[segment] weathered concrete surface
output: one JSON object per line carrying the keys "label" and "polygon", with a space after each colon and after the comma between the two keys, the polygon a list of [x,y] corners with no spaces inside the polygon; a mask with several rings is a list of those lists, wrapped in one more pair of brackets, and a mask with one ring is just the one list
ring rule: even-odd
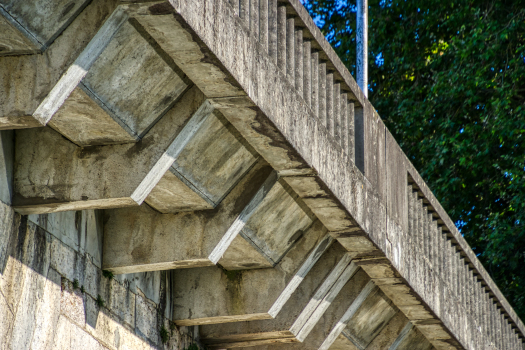
{"label": "weathered concrete surface", "polygon": [[14,132],[10,131],[0,131],[0,164],[2,164],[0,175],[0,201],[6,204],[10,205],[11,203],[13,192],[13,176],[14,168],[13,170],[14,150]]}
{"label": "weathered concrete surface", "polygon": [[[424,277],[420,273],[416,279],[408,280],[409,273],[402,257],[415,250],[403,244],[409,240],[400,240],[406,222],[403,217],[404,205],[397,212],[389,202],[399,200],[405,191],[404,186],[386,186],[385,180],[405,171],[398,165],[393,167],[389,164],[400,157],[391,155],[401,151],[395,147],[389,150],[391,158],[386,159],[386,131],[383,124],[372,109],[363,100],[363,142],[362,151],[364,155],[363,169],[365,176],[351,163],[323,122],[316,119],[285,77],[230,8],[220,1],[205,2],[192,2],[178,1],[173,6],[193,36],[200,49],[209,50],[208,57],[215,58],[223,69],[222,91],[228,90],[228,81],[233,90],[239,85],[262,113],[244,108],[230,108],[223,113],[260,154],[278,171],[317,173],[321,181],[339,201],[335,203],[349,213],[357,225],[348,225],[348,229],[358,226],[365,232],[365,236],[378,248],[379,254],[384,254],[417,293],[418,308],[423,308],[424,312],[415,314],[405,310],[413,321],[421,321],[435,314],[446,326],[447,331],[432,339],[433,345],[442,347],[452,343],[459,347],[454,338],[459,339],[462,346],[469,348],[471,333],[455,326],[450,319],[462,317],[466,309],[456,309],[448,321],[444,312],[438,311],[446,305],[433,297],[440,285],[422,283]],[[165,35],[173,14],[167,10],[154,12],[154,6],[136,17],[174,59],[198,87],[205,81],[198,72],[191,70],[191,64],[186,68],[183,57],[174,51],[174,40]],[[421,271],[430,278],[436,279],[435,269],[419,264]],[[512,322],[523,332],[520,319],[512,317]],[[476,332],[472,339],[483,337],[482,332]],[[187,52],[191,44],[184,43]],[[488,280],[489,276],[483,273],[483,279]],[[513,346],[519,346],[516,337]],[[461,297],[453,294],[461,303]],[[487,339],[485,343],[495,342]],[[404,166],[409,167],[407,160]]]}
{"label": "weathered concrete surface", "polygon": [[[166,274],[157,280],[158,287],[152,289],[141,274],[127,277],[134,281],[133,285],[104,277],[101,270],[95,263],[101,259],[101,252],[90,248],[86,241],[86,249],[65,242],[79,233],[75,225],[79,220],[85,224],[82,235],[101,242],[102,231],[89,223],[96,214],[92,211],[52,214],[45,216],[21,216],[16,214],[6,205],[0,204],[1,221],[0,232],[0,318],[0,343],[3,349],[77,349],[83,347],[87,349],[186,349],[192,342],[192,331],[184,328],[170,327],[171,322],[163,316],[169,308],[164,291],[168,283]],[[171,333],[168,343],[163,345],[159,335],[162,324]]]}
{"label": "weathered concrete surface", "polygon": [[266,162],[262,161],[255,166],[228,195],[215,210],[190,213],[166,214],[159,214],[146,206],[139,208],[119,209],[107,212],[105,228],[104,255],[104,268],[115,273],[124,273],[165,269],[210,266],[217,263],[229,270],[270,267],[278,263],[293,245],[307,232],[312,220],[293,196],[285,190],[271,171]]}
{"label": "weathered concrete surface", "polygon": [[[143,37],[129,22],[123,24],[115,34],[106,48],[95,61],[82,81],[82,87],[93,95],[138,137],[142,137],[151,127],[173,104],[189,84],[184,76],[171,60],[166,60],[157,53],[154,47],[148,41],[148,37]],[[143,98],[146,94],[150,98]]]}
{"label": "weathered concrete surface", "polygon": [[216,111],[209,116],[185,147],[170,169],[173,174],[186,183],[195,184],[195,189],[214,209],[222,200],[251,168],[259,157],[257,153],[246,142],[220,112]]}
{"label": "weathered concrete surface", "polygon": [[[14,0],[3,0],[0,4],[0,13],[11,25],[17,29],[18,33],[3,32],[1,44],[6,47],[0,53],[0,55],[8,55],[32,53],[43,51],[50,45],[87,5],[90,1],[84,0],[85,1],[72,2],[65,0],[57,0],[41,2],[37,1],[33,1],[27,3]],[[22,41],[20,34],[24,36],[26,40]],[[12,45],[15,41],[18,45]]]}
{"label": "weathered concrete surface", "polygon": [[133,136],[116,123],[114,119],[79,87],[76,87],[49,123],[51,127],[66,137],[79,146],[84,146],[113,143],[128,143],[137,141],[137,138]]}
{"label": "weathered concrete surface", "polygon": [[[0,57],[0,119],[0,129],[11,129],[36,127],[43,126],[32,116],[37,108],[61,77],[84,49],[110,14],[114,11],[117,2],[113,0],[92,2],[64,29],[49,48],[39,55],[28,55]],[[43,7],[47,13],[52,7],[46,8],[46,4],[35,1],[28,4],[22,4],[25,2],[8,1],[17,7],[24,8],[24,13],[31,7]],[[34,15],[27,18],[36,23],[43,18]],[[78,5],[88,3],[84,1],[74,4],[78,10]],[[44,20],[40,25],[54,23]],[[52,15],[60,15],[59,11]],[[68,17],[75,13],[70,12]],[[63,1],[55,1],[59,3]]]}
{"label": "weathered concrete surface", "polygon": [[319,348],[325,350],[330,349],[337,338],[342,334],[349,339],[360,349],[365,349],[379,334],[395,315],[399,310],[394,306],[392,302],[375,284],[372,279],[361,291],[359,295],[349,307],[342,317],[332,329],[329,335],[323,342]]}
{"label": "weathered concrete surface", "polygon": [[[189,324],[275,317],[267,320],[203,326],[203,336],[214,348],[282,345],[292,348],[377,348],[466,349],[499,348],[522,349],[523,325],[510,308],[370,105],[298,2],[254,1],[197,0],[164,2],[127,3],[113,12],[115,3],[90,4],[39,57],[1,57],[3,82],[2,128],[30,127],[50,123],[50,127],[15,132],[14,187],[7,164],[1,201],[12,202],[17,212],[34,214],[75,209],[126,207],[147,202],[151,207],[118,209],[107,215],[121,234],[105,237],[120,240],[118,245],[106,244],[103,254],[129,260],[120,266],[123,272],[220,263],[225,269],[274,266],[278,268],[230,273],[214,267],[122,276],[111,287],[120,294],[107,304],[117,319],[145,339],[156,344],[162,315]],[[100,291],[87,269],[96,271],[101,259],[85,259],[89,254],[100,255],[100,215],[87,210],[74,215],[31,216],[27,228],[53,236],[49,259],[37,260],[52,281],[53,270],[71,282],[76,278],[87,286],[86,310],[91,310]],[[298,284],[281,264],[298,267],[302,259],[292,257],[310,223],[316,218],[339,243],[341,257],[324,255]],[[46,312],[67,345],[121,346],[113,327],[97,345],[83,336],[95,313],[81,311],[82,300],[71,293],[60,299],[68,317]],[[27,338],[15,330],[28,322],[34,306],[27,304],[22,312],[8,312],[9,326],[1,331],[26,348]],[[16,279],[36,281],[37,287],[25,291],[11,283],[3,303],[11,308],[13,299],[33,300],[34,291],[43,290],[35,274]],[[260,156],[276,171],[259,187],[246,175]],[[224,225],[212,235],[201,228],[214,221]],[[232,195],[241,188],[256,194],[251,196]],[[87,23],[86,33],[77,25],[81,16]],[[6,163],[12,153],[2,142]],[[75,35],[86,41],[72,46]],[[280,297],[293,286],[285,301]],[[413,327],[403,333],[408,320]],[[98,143],[106,146],[81,147]],[[34,324],[27,331],[36,333]]]}
{"label": "weathered concrete surface", "polygon": [[[78,147],[47,128],[18,131],[17,145],[22,151],[17,153],[15,183],[16,191],[14,205],[20,213],[37,213],[86,208],[107,208],[140,204],[145,200],[163,212],[173,212],[214,208],[254,164],[258,157],[250,148],[243,146],[244,142],[219,115],[196,88],[192,88],[175,104],[138,144],[113,145],[93,147]],[[166,174],[170,168],[180,181]],[[75,185],[68,184],[71,178],[77,179]],[[153,190],[160,181],[160,186],[157,192]],[[47,159],[52,152],[52,162]]]}
{"label": "weathered concrete surface", "polygon": [[[346,258],[340,246],[334,245],[320,259],[314,266],[279,313],[274,319],[247,322],[227,323],[216,325],[205,325],[201,327],[201,335],[203,342],[215,348],[235,346],[235,343],[241,342],[246,346],[262,344],[270,344],[279,339],[283,341],[303,342],[312,346],[320,346],[332,328],[343,315],[347,308],[356,298],[369,279],[362,270],[348,274],[340,262]],[[338,276],[333,273],[342,266]],[[244,307],[253,307],[248,304]]]}
{"label": "weathered concrete surface", "polygon": [[[22,213],[38,213],[81,208],[124,206],[137,205],[131,196],[175,138],[185,123],[195,112],[203,101],[194,88],[179,103],[176,109],[172,109],[141,142],[136,144],[80,148],[63,138],[57,133],[46,128],[21,130],[16,133],[17,148],[25,151],[17,153],[15,161],[15,193],[13,204]],[[69,183],[71,178],[80,180],[74,186]],[[54,145],[53,149],[46,145]],[[39,179],[47,179],[43,183]]]}
{"label": "weathered concrete surface", "polygon": [[[392,346],[407,324],[407,320],[402,313],[398,312],[386,326],[381,331],[368,346],[365,350],[383,350],[388,349]],[[250,346],[249,349],[260,350],[276,350],[286,348],[286,349],[309,350],[317,350],[320,348],[314,344],[308,343],[299,343],[292,340],[288,340],[289,343],[284,346],[280,344],[280,341],[284,343],[286,341],[285,340],[275,340],[275,344],[271,344],[270,342],[266,342],[267,345]],[[343,334],[341,334],[331,346],[329,350],[360,350],[364,349],[355,344],[351,339]],[[231,348],[243,347],[242,341],[229,346],[233,347]],[[220,345],[210,345],[211,350],[215,348],[219,349]],[[423,339],[422,346],[429,343]],[[405,347],[406,350],[413,349],[410,347]],[[419,344],[412,344],[411,345],[418,346]]]}
{"label": "weathered concrete surface", "polygon": [[[169,213],[209,209],[214,209],[250,169],[255,163],[259,157],[217,109],[200,121],[194,115],[172,144],[178,149],[178,154],[172,165],[146,199],[146,202],[162,213]],[[177,200],[170,199],[176,193]],[[192,125],[194,121],[199,124]]]}
{"label": "weathered concrete surface", "polygon": [[[331,251],[324,253],[332,240],[326,236],[326,230],[318,221],[308,230],[304,234],[281,261],[273,268],[236,271],[228,271],[221,267],[213,267],[172,271],[172,277],[175,282],[173,320],[180,325],[209,324],[273,318],[281,312],[283,307],[290,299],[296,297],[294,293],[307,278],[310,282],[314,277],[310,273],[316,274],[319,278],[325,272],[315,270],[315,262],[319,259],[318,265],[327,259],[334,259],[323,255],[328,255]],[[203,281],[209,282],[203,286]],[[307,258],[312,255],[312,259]]]}
{"label": "weathered concrete surface", "polygon": [[[186,267],[210,266],[214,264],[209,257],[224,235],[270,173],[271,169],[264,162],[260,162],[225,199],[215,210],[190,213],[168,214],[160,214],[145,205],[139,208],[119,209],[108,211],[105,227],[104,253],[104,268],[117,273],[122,273]],[[239,238],[230,244],[234,250],[227,251],[220,262],[230,267],[245,268],[253,266],[260,267],[273,266],[248,244],[243,243],[244,239]],[[245,266],[237,266],[238,262],[249,265]]]}
{"label": "weathered concrete surface", "polygon": [[3,55],[8,55],[29,54],[34,53],[37,51],[35,47],[32,42],[19,31],[6,17],[0,15],[0,31],[3,35],[0,42],[0,53]]}

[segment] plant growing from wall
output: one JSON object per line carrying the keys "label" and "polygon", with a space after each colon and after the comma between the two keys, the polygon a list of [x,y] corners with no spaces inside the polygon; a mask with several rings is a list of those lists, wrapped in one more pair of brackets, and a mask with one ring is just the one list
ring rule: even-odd
{"label": "plant growing from wall", "polygon": [[110,271],[106,270],[103,270],[102,273],[104,277],[110,280],[112,280],[114,278],[114,274]]}
{"label": "plant growing from wall", "polygon": [[96,302],[95,300],[97,306],[100,308],[104,307],[105,303],[105,302],[100,295],[99,293],[97,296]]}
{"label": "plant growing from wall", "polygon": [[162,342],[164,344],[166,344],[167,343],[170,337],[168,330],[166,329],[164,325],[160,328],[159,334]]}

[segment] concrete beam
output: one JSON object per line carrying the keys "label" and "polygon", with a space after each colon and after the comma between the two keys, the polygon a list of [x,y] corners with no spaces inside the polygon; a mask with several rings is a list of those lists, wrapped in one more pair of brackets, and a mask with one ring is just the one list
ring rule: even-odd
{"label": "concrete beam", "polygon": [[[392,344],[408,322],[406,318],[402,313],[397,312],[366,348],[361,348],[353,342],[352,338],[346,335],[346,329],[339,335],[329,348],[331,350],[381,350],[388,349]],[[314,341],[306,341],[302,343],[289,339],[285,349],[298,350],[319,350],[320,344],[325,339],[317,339]],[[279,350],[285,348],[276,341],[275,343],[267,343],[263,345],[255,346],[249,348],[255,350]],[[238,347],[236,343],[232,344],[232,348]],[[214,349],[218,349],[220,347],[213,347]]]}
{"label": "concrete beam", "polygon": [[416,328],[412,323],[408,322],[396,339],[392,345],[390,346],[388,350],[428,350],[432,349],[432,345],[428,341]]}
{"label": "concrete beam", "polygon": [[[40,127],[41,123],[33,117],[34,112],[62,76],[86,47],[105,21],[116,8],[116,0],[104,0],[95,2],[83,1],[72,3],[59,0],[45,1],[46,6],[42,6],[42,2],[38,1],[25,2],[15,1],[2,2],[2,6],[9,6],[13,19],[22,25],[26,20],[33,23],[36,30],[41,30],[45,25],[48,39],[53,37],[53,28],[59,23],[61,33],[43,53],[38,55],[4,56],[0,53],[0,120],[0,130]],[[16,50],[21,50],[25,53],[33,53],[32,45],[22,33],[17,40],[16,33],[20,33],[5,16],[0,15],[0,21],[2,40],[13,40],[17,43],[0,43],[0,46],[9,46]],[[53,20],[64,10],[68,10],[65,16],[59,20]],[[65,27],[61,28],[65,23],[70,23]],[[77,10],[83,10],[76,14]]]}
{"label": "concrete beam", "polygon": [[204,343],[211,348],[227,348],[239,346],[239,342],[253,346],[263,344],[271,344],[279,339],[286,342],[302,342],[306,344],[317,343],[319,346],[326,337],[335,323],[340,319],[346,309],[355,299],[369,279],[362,270],[356,270],[356,266],[350,263],[350,259],[339,244],[332,246],[315,265],[277,316],[270,320],[259,320],[237,323],[226,323],[218,325],[207,325],[201,326],[201,336]]}
{"label": "concrete beam", "polygon": [[170,152],[177,135],[183,130],[186,123],[191,117],[206,109],[208,115],[213,109],[207,105],[203,96],[197,89],[191,89],[183,97],[148,134],[142,141],[136,144],[103,146],[80,148],[63,138],[56,132],[48,128],[18,130],[16,134],[16,143],[14,189],[13,205],[19,213],[32,214],[93,208],[106,208],[137,205],[142,202],[162,176],[172,166],[174,159]]}
{"label": "concrete beam", "polygon": [[107,212],[104,243],[105,249],[104,268],[115,273],[126,273],[175,268],[220,265],[229,270],[252,268],[272,267],[279,263],[287,253],[307,232],[312,223],[312,215],[303,210],[304,205],[297,203],[297,195],[287,191],[264,161],[260,161],[232,190],[215,210],[207,212],[168,214],[160,214],[148,207],[119,209]]}
{"label": "concrete beam", "polygon": [[[17,141],[18,152],[16,161],[19,165],[15,177],[15,196],[14,205],[20,213],[36,213],[93,208],[107,208],[139,205],[144,201],[163,212],[173,212],[191,210],[213,209],[257,161],[258,156],[242,139],[196,88],[192,88],[179,100],[139,143],[79,148],[48,128],[19,131]],[[53,153],[52,161],[48,161],[49,153]]]}
{"label": "concrete beam", "polygon": [[191,83],[175,64],[135,22],[128,20],[127,14],[119,7],[104,24],[97,34],[35,112],[34,116],[43,124],[49,125],[80,146],[115,143],[134,142],[142,138],[157,121],[169,110]]}
{"label": "concrete beam", "polygon": [[[128,21],[129,17],[120,6],[109,17],[55,85],[45,93],[46,97],[31,114],[37,123],[31,122],[29,126],[49,125],[79,146],[85,146],[134,142],[140,140],[159,119],[166,113],[189,86],[190,82],[170,58],[141,27],[136,21]],[[4,128],[17,128],[16,121],[7,118],[3,124]]]}
{"label": "concrete beam", "polygon": [[67,0],[33,1],[27,2],[12,0],[3,0],[0,4],[0,28],[8,30],[0,31],[3,35],[0,39],[0,56],[39,53],[43,52],[64,30],[79,14],[88,4],[88,0],[73,2]]}
{"label": "concrete beam", "polygon": [[[146,202],[162,213],[178,212],[186,210],[211,209],[216,207],[238,182],[254,165],[259,156],[253,149],[238,133],[219,111],[215,111],[207,117],[198,128],[193,128],[187,139],[181,140],[184,144],[176,160],[170,168],[170,172],[166,172],[161,181],[149,195]],[[196,203],[191,203],[186,207],[176,206],[173,201],[165,200],[166,191],[170,192],[182,186],[173,183],[183,183],[194,192],[200,194],[201,207]]]}
{"label": "concrete beam", "polygon": [[332,345],[342,332],[348,338],[360,349],[365,349],[382,330],[394,316],[399,311],[392,303],[380,290],[371,279],[353,303],[350,306],[341,319],[335,326],[319,348],[319,350],[326,350],[330,349]]}
{"label": "concrete beam", "polygon": [[[222,268],[213,267],[196,269],[178,270],[172,272],[175,282],[175,297],[177,306],[173,311],[174,322],[180,325],[200,325],[263,319],[269,319],[280,314],[285,306],[299,288],[311,278],[308,274],[319,259],[326,260],[323,254],[328,254],[332,239],[326,235],[326,231],[318,221],[305,234],[288,253],[284,259],[274,268],[236,271],[228,271]],[[208,285],[202,285],[202,281],[214,281]]]}

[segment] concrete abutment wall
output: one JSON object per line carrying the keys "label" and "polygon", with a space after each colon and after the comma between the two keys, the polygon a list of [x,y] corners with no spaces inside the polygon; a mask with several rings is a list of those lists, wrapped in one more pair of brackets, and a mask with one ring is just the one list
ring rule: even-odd
{"label": "concrete abutment wall", "polygon": [[142,349],[166,349],[183,350],[195,343],[195,327],[177,327],[171,321],[170,275],[160,271],[111,276],[101,270],[102,250],[102,213],[91,210],[27,216],[18,215],[7,205],[0,203],[0,349],[7,349]]}

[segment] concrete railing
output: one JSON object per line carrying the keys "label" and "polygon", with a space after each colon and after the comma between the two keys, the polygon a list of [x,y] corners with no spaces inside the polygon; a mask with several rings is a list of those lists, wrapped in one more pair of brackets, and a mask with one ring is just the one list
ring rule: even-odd
{"label": "concrete railing", "polygon": [[[288,81],[309,107],[312,113],[324,126],[332,137],[342,148],[349,162],[355,164],[373,185],[379,181],[381,171],[389,172],[385,169],[377,169],[379,160],[371,160],[376,143],[386,148],[390,135],[357,84],[298,0],[224,0],[229,2],[247,29],[286,77]],[[522,341],[525,337],[525,329],[521,321],[492,280],[432,193],[407,158],[403,157],[403,165],[399,165],[406,178],[409,190],[405,202],[408,207],[400,219],[408,223],[408,234],[405,240],[399,239],[404,249],[417,252],[399,265],[393,264],[409,282],[412,278],[431,278],[446,286],[447,295],[437,296],[428,295],[423,298],[433,310],[445,309],[438,303],[447,303],[449,307],[461,309],[465,318],[451,317],[446,322],[447,314],[438,315],[450,327],[461,329],[470,346],[492,343],[502,350],[514,342],[512,333],[516,332]],[[374,150],[380,158],[388,155],[389,150]],[[410,283],[413,287],[419,283]],[[425,293],[423,289],[417,293]]]}
{"label": "concrete railing", "polygon": [[[361,110],[361,102],[365,97],[356,98],[353,92],[356,88],[355,81],[350,82],[341,75],[325,51],[325,47],[318,42],[303,21],[303,17],[293,10],[299,6],[304,10],[299,3],[288,3],[275,0],[228,0],[235,12],[242,20],[253,36],[258,39],[260,45],[287,77],[290,83],[303,98],[314,114],[330,132],[332,136],[348,155],[350,159],[354,162],[354,113]],[[330,56],[336,55],[332,52]]]}

